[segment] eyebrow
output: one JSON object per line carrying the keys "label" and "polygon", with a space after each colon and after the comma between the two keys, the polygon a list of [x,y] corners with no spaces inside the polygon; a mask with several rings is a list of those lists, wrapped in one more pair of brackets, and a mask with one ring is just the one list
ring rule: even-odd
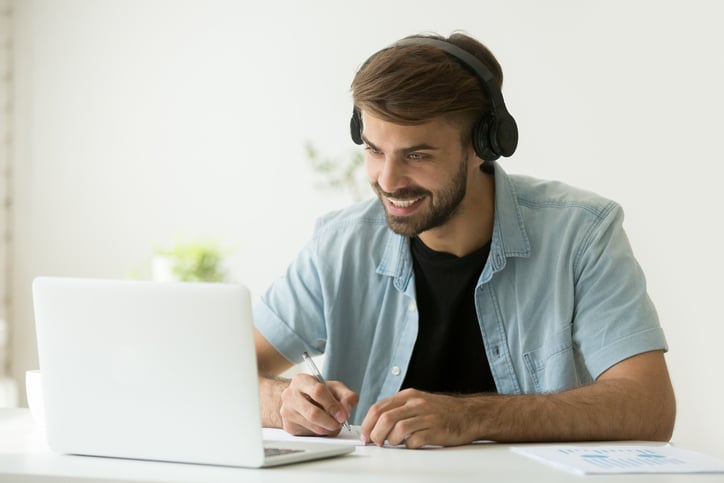
{"label": "eyebrow", "polygon": [[[423,150],[436,150],[440,148],[427,144],[423,143],[408,147],[397,150],[400,154],[408,154],[412,152]],[[361,137],[364,143],[373,149],[379,151],[379,148],[371,142],[363,135]]]}

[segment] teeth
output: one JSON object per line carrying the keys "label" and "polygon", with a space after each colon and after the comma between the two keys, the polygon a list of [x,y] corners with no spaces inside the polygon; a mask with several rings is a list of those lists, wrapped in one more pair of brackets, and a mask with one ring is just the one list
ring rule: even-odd
{"label": "teeth", "polygon": [[411,200],[400,200],[398,199],[388,198],[391,204],[392,204],[397,207],[402,207],[402,208],[411,206],[412,205],[421,199],[422,198],[418,198]]}

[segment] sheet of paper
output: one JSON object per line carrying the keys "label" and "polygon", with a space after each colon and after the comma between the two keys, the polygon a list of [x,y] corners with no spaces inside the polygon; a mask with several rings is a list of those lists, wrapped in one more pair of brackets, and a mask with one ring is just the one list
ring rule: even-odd
{"label": "sheet of paper", "polygon": [[552,466],[579,474],[585,474],[694,473],[724,473],[724,461],[703,454],[666,444],[613,444],[609,445],[552,445],[518,446],[510,448],[515,452],[537,460]]}
{"label": "sheet of paper", "polygon": [[[287,441],[308,442],[321,443],[344,444],[358,446],[364,446],[360,438],[359,426],[351,425],[351,432],[344,429],[336,436],[332,437],[308,436],[294,436],[281,429],[273,428],[263,428],[263,439],[269,441]],[[393,446],[386,442],[384,446],[390,448],[405,448],[404,444]],[[429,449],[434,448],[441,448],[441,446],[433,445],[427,445],[423,447]]]}
{"label": "sheet of paper", "polygon": [[345,444],[359,446],[364,445],[360,439],[359,426],[351,426],[351,432],[343,428],[339,434],[335,437],[303,436],[294,436],[281,429],[275,428],[263,428],[263,436],[264,440],[275,441],[293,441],[304,442],[304,441],[320,443]]}

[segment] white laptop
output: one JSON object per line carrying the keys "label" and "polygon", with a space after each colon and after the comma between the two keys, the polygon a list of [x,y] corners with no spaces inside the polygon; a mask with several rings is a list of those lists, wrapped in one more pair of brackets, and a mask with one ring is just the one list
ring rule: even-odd
{"label": "white laptop", "polygon": [[33,281],[33,293],[39,357],[45,407],[47,436],[50,449],[59,453],[246,467],[263,467],[341,455],[355,450],[349,445],[284,442],[265,443],[262,438],[257,371],[249,290],[242,285],[201,283],[168,283],[41,277]]}

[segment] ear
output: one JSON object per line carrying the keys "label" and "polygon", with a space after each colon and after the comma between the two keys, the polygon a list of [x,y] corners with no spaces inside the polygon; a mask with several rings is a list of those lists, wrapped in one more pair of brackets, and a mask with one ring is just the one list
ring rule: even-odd
{"label": "ear", "polygon": [[479,157],[476,152],[472,150],[473,152],[468,155],[472,157],[467,158],[471,160],[471,164],[473,168],[477,168],[482,172],[486,174],[494,174],[494,161],[487,161]]}
{"label": "ear", "polygon": [[467,157],[470,162],[472,168],[477,168],[482,170],[485,163],[485,160],[479,157],[476,152],[472,144],[473,143],[469,143]]}

